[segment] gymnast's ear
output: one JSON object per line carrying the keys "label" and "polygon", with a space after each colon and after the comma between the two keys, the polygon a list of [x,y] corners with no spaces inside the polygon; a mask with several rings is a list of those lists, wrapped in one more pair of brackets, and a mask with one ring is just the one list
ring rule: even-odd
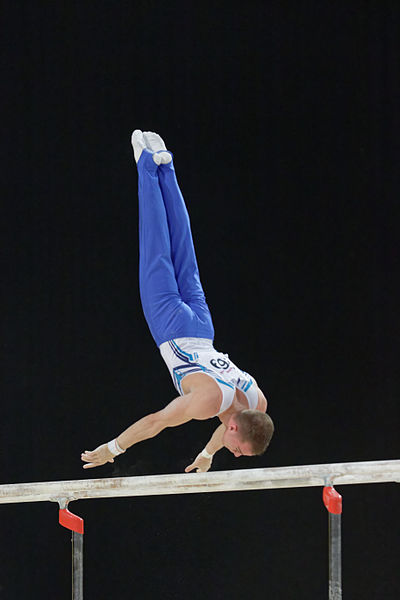
{"label": "gymnast's ear", "polygon": [[228,425],[228,429],[231,431],[238,431],[238,426],[234,415],[233,415],[229,418]]}

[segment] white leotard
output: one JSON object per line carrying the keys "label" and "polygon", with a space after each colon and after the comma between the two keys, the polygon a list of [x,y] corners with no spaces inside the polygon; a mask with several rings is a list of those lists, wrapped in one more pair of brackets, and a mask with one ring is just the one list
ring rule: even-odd
{"label": "white leotard", "polygon": [[201,338],[177,338],[160,344],[160,352],[169,370],[175,387],[180,395],[184,395],[181,384],[185,376],[195,373],[203,373],[213,378],[221,389],[223,398],[218,414],[222,413],[232,405],[236,388],[244,393],[248,402],[249,408],[256,409],[258,402],[258,395],[256,383],[253,378],[230,361],[229,356],[216,351],[213,346],[212,340]]}

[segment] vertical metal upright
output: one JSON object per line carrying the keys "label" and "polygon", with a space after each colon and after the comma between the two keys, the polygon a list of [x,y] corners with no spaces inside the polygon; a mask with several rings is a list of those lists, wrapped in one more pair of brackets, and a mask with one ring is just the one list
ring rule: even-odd
{"label": "vertical metal upright", "polygon": [[83,600],[83,546],[84,522],[82,518],[70,512],[67,508],[67,503],[60,504],[59,517],[59,524],[72,531],[72,600]]}
{"label": "vertical metal upright", "polygon": [[341,547],[341,524],[342,502],[342,497],[332,486],[325,486],[323,492],[323,502],[329,513],[329,600],[342,600],[342,570]]}

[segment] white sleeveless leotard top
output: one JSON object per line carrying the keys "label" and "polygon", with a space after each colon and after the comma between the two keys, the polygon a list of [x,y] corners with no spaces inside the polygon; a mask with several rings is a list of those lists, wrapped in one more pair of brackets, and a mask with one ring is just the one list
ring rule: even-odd
{"label": "white sleeveless leotard top", "polygon": [[199,338],[177,338],[160,344],[160,352],[169,370],[175,387],[180,395],[184,395],[181,384],[185,376],[195,373],[203,373],[213,378],[222,391],[222,402],[218,414],[222,413],[232,405],[236,389],[244,393],[247,399],[250,409],[256,409],[258,402],[258,395],[257,386],[253,378],[230,361],[229,356],[215,350],[211,339]]}

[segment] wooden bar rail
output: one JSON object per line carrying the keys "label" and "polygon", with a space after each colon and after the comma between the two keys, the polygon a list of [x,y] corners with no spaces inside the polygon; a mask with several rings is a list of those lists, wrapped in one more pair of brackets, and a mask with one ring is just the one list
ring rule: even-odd
{"label": "wooden bar rail", "polygon": [[179,494],[209,492],[237,491],[335,485],[341,485],[371,483],[400,482],[400,460],[355,462],[237,470],[201,473],[153,475],[112,478],[8,484],[0,485],[0,504],[48,501],[59,502],[62,498],[68,502],[80,499]]}

